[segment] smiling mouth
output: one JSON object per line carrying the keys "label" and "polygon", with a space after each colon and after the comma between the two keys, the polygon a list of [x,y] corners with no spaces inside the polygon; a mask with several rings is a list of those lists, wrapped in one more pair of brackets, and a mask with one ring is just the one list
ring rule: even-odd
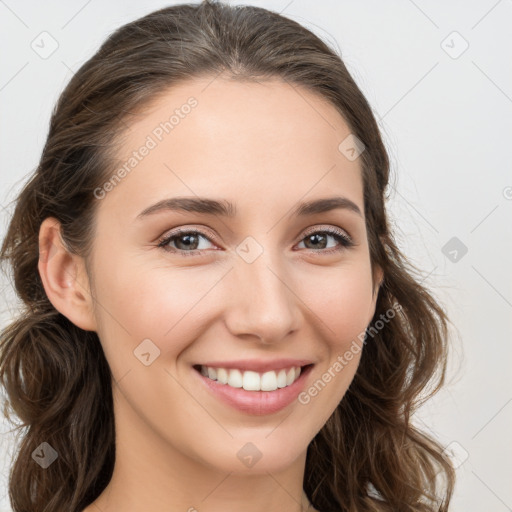
{"label": "smiling mouth", "polygon": [[272,370],[265,372],[243,371],[239,369],[216,368],[199,365],[194,365],[193,368],[198,372],[205,377],[232,388],[242,388],[247,391],[273,391],[290,386],[298,379],[300,375],[314,365],[312,364],[301,366],[292,366],[278,370]]}

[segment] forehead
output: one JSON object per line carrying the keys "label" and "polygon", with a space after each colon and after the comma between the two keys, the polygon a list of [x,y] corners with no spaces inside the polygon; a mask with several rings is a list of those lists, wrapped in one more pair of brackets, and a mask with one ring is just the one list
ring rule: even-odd
{"label": "forehead", "polygon": [[125,119],[128,128],[117,151],[117,169],[124,165],[126,175],[109,195],[109,201],[123,201],[129,197],[132,205],[143,206],[145,202],[167,195],[192,195],[225,197],[236,202],[267,199],[282,202],[288,194],[292,202],[304,195],[315,196],[330,194],[333,189],[349,197],[363,209],[360,159],[349,160],[338,147],[350,134],[350,129],[336,108],[324,98],[303,88],[276,79],[262,82],[236,81],[221,77],[206,77],[181,83],[159,94],[137,114]]}

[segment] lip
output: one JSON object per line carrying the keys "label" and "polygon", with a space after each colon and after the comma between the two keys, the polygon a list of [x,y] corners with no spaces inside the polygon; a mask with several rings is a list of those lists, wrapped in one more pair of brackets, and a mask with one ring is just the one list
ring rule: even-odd
{"label": "lip", "polygon": [[[282,410],[296,400],[298,396],[305,386],[306,379],[314,365],[310,363],[304,369],[304,365],[296,365],[301,367],[301,373],[296,381],[292,384],[283,388],[279,388],[273,391],[248,391],[242,388],[234,388],[226,384],[222,384],[217,381],[204,376],[195,368],[192,369],[195,374],[214,396],[226,404],[244,413],[259,416],[275,413]],[[233,366],[233,368],[241,368],[238,366]]]}
{"label": "lip", "polygon": [[198,363],[193,366],[205,366],[213,368],[238,369],[244,371],[254,371],[260,373],[273,370],[277,371],[281,369],[300,366],[301,367],[313,364],[313,362],[309,360],[288,358],[281,358],[283,359],[269,360],[261,360],[251,359],[214,362],[208,362]]}

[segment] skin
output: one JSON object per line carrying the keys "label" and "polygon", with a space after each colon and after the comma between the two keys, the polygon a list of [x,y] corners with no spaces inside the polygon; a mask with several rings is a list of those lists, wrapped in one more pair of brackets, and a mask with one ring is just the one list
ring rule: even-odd
{"label": "skin", "polygon": [[[252,83],[211,77],[187,82],[166,91],[153,102],[150,109],[130,120],[130,129],[118,152],[121,163],[145,142],[147,135],[192,95],[199,104],[113,189],[98,202],[96,235],[88,274],[83,259],[66,251],[59,238],[59,222],[46,218],[40,229],[40,254],[39,272],[51,303],[80,328],[97,332],[114,377],[113,388],[117,440],[115,470],[110,484],[85,512],[186,511],[224,512],[228,510],[298,512],[309,504],[302,490],[307,446],[333,412],[354,377],[360,357],[358,353],[307,405],[296,401],[278,413],[260,416],[245,414],[219,401],[193,373],[193,363],[244,358],[269,359],[287,357],[308,358],[315,364],[303,389],[309,388],[343,355],[372,319],[382,274],[378,267],[372,277],[365,221],[360,157],[350,162],[337,147],[351,132],[337,110],[323,98],[278,80]],[[234,219],[195,213],[161,212],[136,221],[139,212],[164,198],[198,195],[235,202],[238,212]],[[303,218],[289,216],[298,202],[341,194],[357,204],[363,215],[340,209]],[[201,230],[208,238],[198,237],[200,255],[183,255],[157,247],[159,239],[179,227]],[[336,226],[349,235],[356,245],[347,249],[330,235],[318,245],[308,244],[307,228],[317,231]],[[147,367],[133,353],[142,340],[150,338],[161,354]],[[264,251],[253,263],[246,262],[235,250],[250,235]],[[250,468],[241,463],[236,453],[249,441],[263,454],[260,460]],[[169,245],[176,250],[188,250],[182,235]]]}

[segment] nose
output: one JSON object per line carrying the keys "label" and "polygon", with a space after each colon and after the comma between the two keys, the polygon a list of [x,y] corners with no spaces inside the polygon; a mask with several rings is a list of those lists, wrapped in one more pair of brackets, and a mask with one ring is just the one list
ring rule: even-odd
{"label": "nose", "polygon": [[267,251],[263,252],[255,261],[249,262],[241,258],[236,258],[233,268],[228,277],[227,292],[229,294],[225,316],[227,327],[234,336],[259,339],[260,343],[273,344],[285,339],[299,328],[302,316],[301,309],[305,305],[297,295],[291,274],[285,265]]}

